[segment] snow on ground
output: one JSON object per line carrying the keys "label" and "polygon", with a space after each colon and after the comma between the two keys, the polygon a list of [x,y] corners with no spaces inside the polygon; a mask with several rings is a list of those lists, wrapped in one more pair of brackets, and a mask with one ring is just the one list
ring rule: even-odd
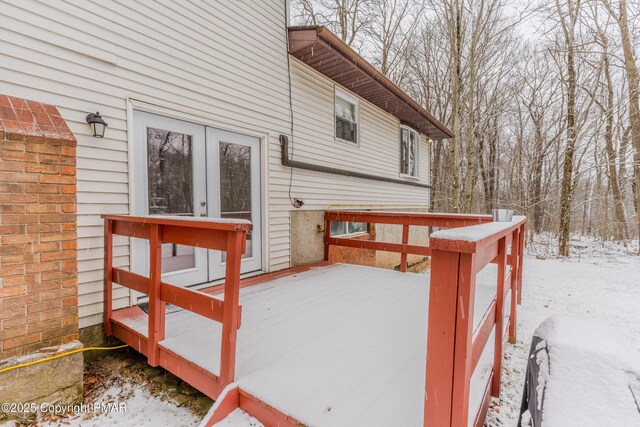
{"label": "snow on ground", "polygon": [[572,256],[567,259],[550,258],[557,252],[553,240],[545,235],[528,247],[524,263],[523,302],[518,311],[518,339],[516,345],[508,345],[503,366],[502,394],[499,401],[493,400],[485,426],[516,426],[518,417],[530,343],[534,331],[545,319],[554,314],[561,314],[588,319],[616,329],[631,348],[640,351],[640,257],[636,256],[637,242],[625,246],[610,242],[603,244],[589,237],[572,240]]}
{"label": "snow on ground", "polygon": [[215,424],[214,427],[263,427],[265,426],[256,419],[240,409],[237,409],[232,412],[223,420]]}
{"label": "snow on ground", "polygon": [[[98,403],[115,403],[119,410],[95,414],[88,412],[75,416],[53,421],[42,423],[38,426],[45,427],[64,426],[77,427],[133,426],[142,427],[173,426],[197,426],[201,420],[185,407],[180,407],[157,396],[153,396],[146,390],[138,385],[126,384],[122,386],[112,387],[94,397]],[[119,407],[119,403],[124,403],[127,407]]]}
{"label": "snow on ground", "polygon": [[[141,427],[178,426],[182,427],[197,426],[213,401],[161,368],[148,366],[145,357],[130,349],[124,349],[111,352],[87,364],[85,368],[84,380],[83,407],[76,407],[55,415],[47,415],[37,423],[32,424],[31,427],[60,427],[65,426],[82,427],[131,426]],[[97,404],[102,405],[102,409],[93,406]]]}

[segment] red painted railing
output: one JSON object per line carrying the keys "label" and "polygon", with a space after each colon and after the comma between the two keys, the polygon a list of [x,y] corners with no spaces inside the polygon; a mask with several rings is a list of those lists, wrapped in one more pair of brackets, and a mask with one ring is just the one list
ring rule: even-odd
{"label": "red painted railing", "polygon": [[[383,212],[361,211],[325,211],[325,249],[324,256],[325,260],[329,261],[329,246],[338,246],[401,253],[400,271],[406,272],[408,255],[414,255],[431,256],[431,248],[425,245],[409,245],[410,226],[419,226],[447,228],[470,226],[491,221],[491,216],[485,215],[428,213],[410,212]],[[332,237],[330,233],[332,221],[359,222],[371,224],[389,224],[402,225],[403,229],[402,236],[402,243],[383,242],[345,237]]]}
{"label": "red painted railing", "polygon": [[[221,353],[218,391],[234,381],[237,330],[240,326],[241,310],[239,303],[240,271],[241,257],[246,248],[246,235],[251,227],[250,223],[241,221],[235,222],[161,216],[149,216],[143,217],[131,216],[103,215],[105,231],[104,310],[105,335],[112,336],[112,284],[116,283],[149,296],[148,331],[146,347],[145,351],[150,365],[156,366],[169,357],[167,351],[159,344],[165,337],[165,304],[169,303],[213,320],[222,323]],[[170,243],[222,251],[227,251],[224,290],[224,300],[220,300],[209,294],[161,282],[162,260],[161,243]],[[113,235],[118,235],[149,240],[150,247],[150,272],[148,277],[118,268],[113,267]]]}
{"label": "red painted railing", "polygon": [[[471,416],[476,427],[484,422],[491,395],[499,397],[502,360],[506,338],[515,343],[516,333],[517,303],[521,303],[521,291],[525,217],[516,217],[512,223],[491,223],[491,217],[483,215],[458,215],[425,213],[326,211],[325,258],[329,257],[329,248],[333,245],[401,253],[401,270],[406,271],[407,254],[431,256],[426,388],[424,426],[436,426],[467,427]],[[330,235],[331,221],[365,222],[371,224],[398,224],[403,226],[402,243],[377,242]],[[497,264],[496,296],[484,314],[479,326],[474,328],[474,302],[477,274],[490,263]],[[471,378],[495,328],[493,369],[485,386],[481,404],[477,413],[469,414]],[[456,229],[433,232],[428,245],[408,245],[409,226],[428,226]],[[505,304],[510,304],[510,315],[505,326]]]}

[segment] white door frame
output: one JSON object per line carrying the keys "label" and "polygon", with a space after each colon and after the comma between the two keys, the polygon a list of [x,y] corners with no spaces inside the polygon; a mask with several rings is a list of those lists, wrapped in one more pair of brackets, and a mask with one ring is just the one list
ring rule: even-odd
{"label": "white door frame", "polygon": [[[181,111],[175,109],[175,103],[137,93],[135,97],[126,96],[126,116],[128,172],[129,208],[129,214],[135,214],[138,210],[136,187],[132,181],[135,171],[136,156],[133,149],[134,143],[134,111],[144,112],[161,115],[171,118],[188,121],[195,123],[256,137],[260,139],[261,165],[261,192],[263,196],[261,201],[262,237],[262,270],[250,273],[242,274],[241,277],[248,277],[271,272],[269,236],[270,230],[270,219],[269,215],[270,203],[267,196],[269,187],[270,171],[268,154],[270,142],[269,132],[265,129],[250,128],[241,126],[231,126],[226,122],[220,120],[219,116],[212,113],[205,112],[201,109],[186,107]],[[139,294],[131,289],[129,295],[129,305],[132,306],[137,304]],[[129,267],[133,266],[133,239],[129,239]],[[212,284],[222,283],[224,280],[216,280]]]}
{"label": "white door frame", "polygon": [[[206,171],[205,148],[206,134],[204,126],[137,110],[133,114],[136,124],[134,128],[134,141],[138,141],[132,148],[135,153],[133,181],[136,189],[136,194],[140,195],[133,212],[136,215],[148,215],[148,197],[143,196],[148,193],[147,157],[148,156],[145,130],[148,126],[171,130],[192,136],[193,170],[193,211],[195,216],[199,215],[201,201],[206,201]],[[208,268],[207,253],[205,249],[195,248],[195,267],[187,269],[164,273],[162,277],[166,282],[177,285],[187,285],[195,283],[205,283],[208,279]],[[131,253],[138,253],[141,258],[132,263],[132,271],[142,275],[149,276],[149,251],[147,242],[140,239],[132,239]]]}
{"label": "white door frame", "polygon": [[[262,172],[260,139],[239,133],[207,127],[206,134],[207,150],[207,165],[210,165],[207,176],[207,192],[209,203],[208,217],[220,217],[221,192],[220,181],[220,162],[219,143],[224,142],[251,148],[251,158],[250,162],[251,174],[250,180],[251,194],[251,203],[252,241],[247,241],[247,251],[251,247],[252,253],[251,257],[244,256],[241,265],[241,273],[249,273],[262,270],[263,261],[262,256],[262,216],[260,207],[262,203],[262,188],[260,184]],[[222,261],[220,251],[209,251],[209,279],[213,281],[224,277],[226,263]]]}

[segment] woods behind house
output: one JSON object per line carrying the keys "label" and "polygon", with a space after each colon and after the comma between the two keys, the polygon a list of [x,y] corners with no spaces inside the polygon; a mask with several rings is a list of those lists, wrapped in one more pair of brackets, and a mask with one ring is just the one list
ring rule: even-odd
{"label": "woods behind house", "polygon": [[570,233],[590,234],[604,240],[630,241],[640,234],[640,117],[639,96],[640,77],[634,48],[640,44],[640,1],[619,0],[548,0],[541,2],[492,0],[292,0],[291,22],[300,25],[326,25],[454,131],[455,139],[431,143],[432,178],[431,207],[433,211],[468,212],[488,212],[495,207],[508,207],[529,216],[529,233],[548,231],[558,235],[559,255],[569,255]]}

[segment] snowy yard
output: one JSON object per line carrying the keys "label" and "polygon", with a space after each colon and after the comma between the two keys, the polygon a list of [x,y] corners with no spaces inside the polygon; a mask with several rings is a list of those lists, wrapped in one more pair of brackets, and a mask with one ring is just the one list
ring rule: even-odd
{"label": "snowy yard", "polygon": [[[530,254],[524,261],[523,302],[518,313],[518,341],[516,345],[508,345],[503,370],[503,387],[500,402],[492,402],[486,426],[515,426],[517,422],[531,337],[537,326],[548,317],[557,313],[579,318],[586,318],[612,327],[628,340],[628,344],[640,352],[640,257],[632,255],[633,250],[608,243],[604,248],[593,242],[581,241],[574,244],[575,257],[565,260],[552,258],[538,259]],[[545,246],[537,245],[529,248],[528,252],[545,253]]]}

